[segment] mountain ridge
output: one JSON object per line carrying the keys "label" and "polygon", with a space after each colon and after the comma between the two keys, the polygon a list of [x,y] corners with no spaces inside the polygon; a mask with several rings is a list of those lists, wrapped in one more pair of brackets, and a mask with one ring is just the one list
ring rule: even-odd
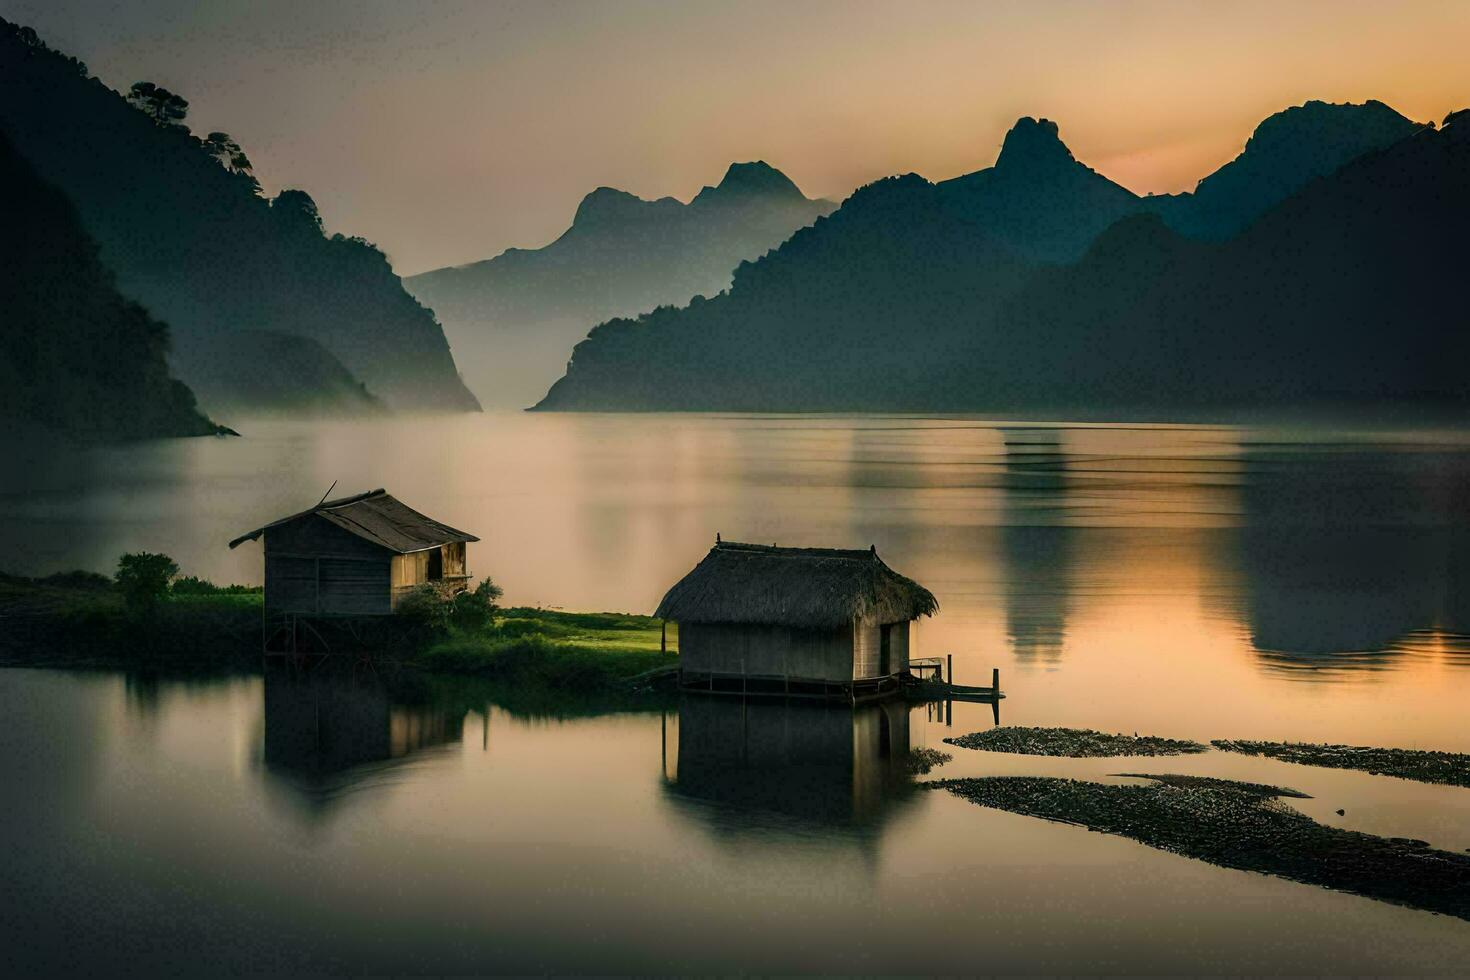
{"label": "mountain ridge", "polygon": [[[460,381],[441,327],[405,291],[380,250],[361,239],[326,235],[307,195],[284,191],[274,202],[263,198],[249,169],[223,165],[205,143],[179,124],[158,122],[86,72],[85,65],[46,46],[32,31],[0,20],[0,125],[23,155],[68,197],[116,278],[119,289],[170,324],[179,343],[200,350],[227,331],[268,330],[279,336],[303,336],[298,369],[320,364],[322,347],[393,409],[470,411],[479,407]],[[245,369],[260,376],[272,369],[272,360],[257,355]]]}
{"label": "mountain ridge", "polygon": [[[1411,134],[1347,161],[1325,177],[1297,173],[1301,183],[1223,243],[1181,233],[1146,198],[1129,200],[1087,176],[1049,140],[1060,138],[1038,119],[1023,122],[1016,153],[996,167],[937,185],[912,175],[875,182],[762,259],[740,265],[729,293],[687,307],[602,323],[575,349],[567,371],[536,407],[543,410],[887,410],[1116,412],[1150,405],[1205,413],[1243,405],[1402,398],[1461,405],[1465,386],[1436,364],[1457,363],[1454,342],[1437,340],[1424,324],[1465,323],[1463,310],[1421,295],[1411,264],[1447,277],[1456,220],[1470,224],[1462,133],[1425,129],[1395,114]],[[1069,241],[1052,235],[1084,206],[1097,202],[1121,212],[1069,260],[1053,258]],[[1073,193],[1050,194],[1046,180],[1033,185],[1031,228],[1014,220],[1021,177],[1053,167]],[[1344,324],[1342,350],[1322,346],[1312,329],[1328,311]],[[1395,309],[1420,311],[1418,321],[1389,328]],[[1013,246],[1017,232],[1036,231],[1029,254]],[[1011,166],[1035,158],[1038,147],[1045,165]]]}
{"label": "mountain ridge", "polygon": [[199,411],[193,391],[170,374],[165,356],[169,345],[169,328],[117,291],[114,276],[98,259],[98,248],[84,230],[73,206],[57,188],[45,181],[0,132],[0,211],[6,218],[0,249],[0,412],[8,430],[30,428],[87,442],[214,434],[224,432]]}
{"label": "mountain ridge", "polygon": [[619,315],[643,312],[725,290],[738,263],[762,254],[836,206],[832,202],[806,198],[787,176],[763,161],[730,163],[718,184],[705,186],[686,203],[669,196],[648,200],[615,188],[600,186],[581,198],[570,226],[552,242],[538,249],[508,249],[489,259],[427,272],[405,279],[406,288],[444,320],[470,383],[491,403],[519,408],[543,394],[548,379],[563,370],[570,347],[598,322]]}

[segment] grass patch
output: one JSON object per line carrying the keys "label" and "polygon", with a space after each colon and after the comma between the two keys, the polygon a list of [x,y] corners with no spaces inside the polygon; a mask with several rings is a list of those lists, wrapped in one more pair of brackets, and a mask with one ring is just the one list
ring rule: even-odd
{"label": "grass patch", "polygon": [[473,673],[512,683],[533,685],[556,689],[581,690],[615,687],[642,673],[678,662],[675,656],[652,650],[625,647],[607,647],[538,635],[502,635],[491,629],[482,633],[452,635],[429,645],[410,661],[428,670]]}
{"label": "grass patch", "polygon": [[[514,607],[502,611],[496,618],[496,629],[502,636],[527,636],[536,635],[563,640],[573,645],[608,650],[659,651],[663,636],[663,621],[652,617],[603,612],[579,613],[523,607]],[[668,623],[666,638],[668,653],[676,653],[678,648],[678,624]]]}
{"label": "grass patch", "polygon": [[[0,663],[39,666],[114,666],[188,670],[259,663],[263,591],[257,587],[219,586],[194,578],[177,579],[169,590],[145,608],[129,608],[121,591],[106,577],[86,573],[71,573],[35,579],[0,574]],[[332,622],[318,624],[331,637],[331,649],[346,649],[341,643],[359,642],[375,656],[432,671],[479,675],[498,683],[526,688],[531,700],[572,692],[622,692],[636,675],[676,663],[677,628],[670,623],[667,636],[668,652],[661,652],[662,621],[649,617],[610,613],[576,613],[520,607],[498,611],[492,623],[479,628],[417,626],[404,617],[377,617],[361,620],[355,633],[332,632]]]}

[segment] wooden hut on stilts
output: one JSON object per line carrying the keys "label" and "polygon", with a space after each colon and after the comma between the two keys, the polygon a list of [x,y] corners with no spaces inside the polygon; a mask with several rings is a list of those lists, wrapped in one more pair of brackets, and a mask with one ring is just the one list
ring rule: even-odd
{"label": "wooden hut on stilts", "polygon": [[825,697],[859,701],[887,696],[900,691],[900,677],[908,672],[912,621],[938,611],[934,594],[885,565],[874,548],[855,550],[780,547],[720,541],[719,537],[708,555],[666,594],[654,615],[679,623],[680,679],[686,689],[711,693]]}
{"label": "wooden hut on stilts", "polygon": [[404,597],[423,584],[435,584],[452,592],[465,589],[469,580],[466,545],[479,540],[476,536],[441,523],[405,505],[381,488],[363,494],[320,502],[314,507],[267,524],[229,541],[231,548],[264,537],[265,580],[263,642],[266,653],[299,651],[303,626],[324,646],[314,621],[334,619],[342,621],[391,615]]}

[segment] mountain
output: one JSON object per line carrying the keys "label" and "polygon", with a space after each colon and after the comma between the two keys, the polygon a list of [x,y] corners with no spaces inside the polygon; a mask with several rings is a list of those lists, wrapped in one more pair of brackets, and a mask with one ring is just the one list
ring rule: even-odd
{"label": "mountain", "polygon": [[97,247],[82,228],[74,209],[60,192],[42,180],[0,134],[0,259],[0,421],[8,431],[23,428],[46,430],[90,442],[210,434],[221,431],[199,412],[189,387],[169,375],[166,358],[168,328],[118,292],[111,274],[99,261]]}
{"label": "mountain", "polygon": [[[285,360],[296,378],[314,387],[294,402],[347,411],[361,403],[359,381],[390,408],[410,410],[473,410],[479,406],[461,382],[439,323],[407,294],[382,253],[363,240],[325,234],[308,195],[286,191],[273,202],[262,197],[244,154],[224,133],[198,139],[180,123],[188,102],[152,87],[133,93],[136,106],[89,75],[83,64],[50,49],[30,30],[0,20],[0,125],[22,156],[68,197],[122,291],[172,326],[179,354],[175,364],[184,380],[213,373],[208,390],[224,404],[280,410],[290,405],[252,400],[265,389],[248,382],[231,391],[229,377],[264,378]],[[265,332],[275,338],[267,352],[232,335],[237,331]],[[346,402],[337,397],[341,372],[352,375]]]}
{"label": "mountain", "polygon": [[[1468,386],[1455,370],[1464,354],[1467,309],[1451,288],[1466,253],[1463,228],[1470,227],[1470,160],[1464,151],[1470,120],[1454,115],[1441,131],[1423,129],[1308,182],[1224,243],[1185,237],[1146,207],[1129,212],[1118,195],[1085,177],[1055,149],[1046,124],[1022,120],[1024,155],[1005,154],[987,174],[934,185],[917,177],[891,178],[859,190],[834,213],[755,263],[742,264],[725,296],[600,325],[576,348],[567,372],[537,408],[557,410],[934,410],[1080,414],[1213,413],[1307,405],[1435,405],[1462,412]],[[1072,262],[1037,261],[1067,250],[1064,215],[1092,217],[1111,207],[1124,212]],[[991,211],[976,202],[988,193],[992,200],[1030,200],[1031,213],[1014,203]],[[1006,172],[1021,159],[1028,181]]]}
{"label": "mountain", "polygon": [[1349,161],[1402,140],[1427,125],[1409,120],[1380,101],[1369,101],[1362,104],[1332,104],[1315,100],[1271,115],[1256,128],[1240,155],[1198,183],[1193,193],[1148,198],[1149,205],[1176,231],[1192,237],[1222,240],[1240,232],[1252,221],[1314,179],[1331,174]]}
{"label": "mountain", "polygon": [[710,299],[697,297],[684,309],[664,307],[634,319],[615,319],[599,325],[576,347],[565,375],[536,408],[607,410],[673,409],[758,411],[773,408],[819,408],[827,410],[878,410],[900,407],[900,393],[922,385],[926,364],[964,355],[970,335],[969,318],[1018,288],[1036,267],[990,236],[969,209],[954,207],[942,186],[912,174],[884,179],[859,189],[836,212],[797,232],[775,252],[735,268],[731,289]]}
{"label": "mountain", "polygon": [[1304,186],[1236,236],[1218,245],[1186,240],[1152,216],[1133,217],[1107,231],[1078,264],[1042,272],[1008,300],[997,316],[992,361],[964,378],[995,405],[1018,400],[1050,411],[1085,405],[1146,404],[1208,414],[1216,410],[1279,406],[1351,407],[1387,411],[1428,407],[1463,414],[1470,385],[1460,367],[1470,349],[1470,310],[1454,285],[1462,279],[1470,217],[1470,123],[1450,117],[1442,130],[1424,128]]}
{"label": "mountain", "polygon": [[973,216],[991,236],[1023,257],[1044,261],[1074,260],[1102,230],[1125,215],[1142,210],[1142,199],[1076,160],[1060,137],[1056,122],[1023,116],[1007,134],[994,166],[939,184],[950,206]]}
{"label": "mountain", "polygon": [[570,227],[552,243],[540,249],[511,249],[489,260],[429,272],[404,280],[409,290],[444,321],[468,381],[486,404],[521,407],[535,400],[564,368],[568,351],[594,324],[611,317],[635,314],[663,305],[687,303],[695,295],[714,295],[729,286],[731,270],[740,262],[760,255],[835,207],[830,201],[808,199],[782,172],[760,161],[732,164],[718,185],[704,187],[687,205],[669,196],[651,201],[608,187],[599,187],[581,200]]}

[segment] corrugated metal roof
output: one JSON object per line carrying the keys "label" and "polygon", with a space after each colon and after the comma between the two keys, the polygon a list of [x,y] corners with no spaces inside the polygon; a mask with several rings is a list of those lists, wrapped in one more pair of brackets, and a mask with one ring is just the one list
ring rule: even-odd
{"label": "corrugated metal roof", "polygon": [[306,517],[316,515],[360,537],[397,553],[416,552],[448,543],[478,541],[478,537],[436,521],[410,508],[380,488],[363,494],[323,502],[312,508],[272,522],[231,541],[228,547],[233,548],[246,541],[256,539],[268,529]]}

